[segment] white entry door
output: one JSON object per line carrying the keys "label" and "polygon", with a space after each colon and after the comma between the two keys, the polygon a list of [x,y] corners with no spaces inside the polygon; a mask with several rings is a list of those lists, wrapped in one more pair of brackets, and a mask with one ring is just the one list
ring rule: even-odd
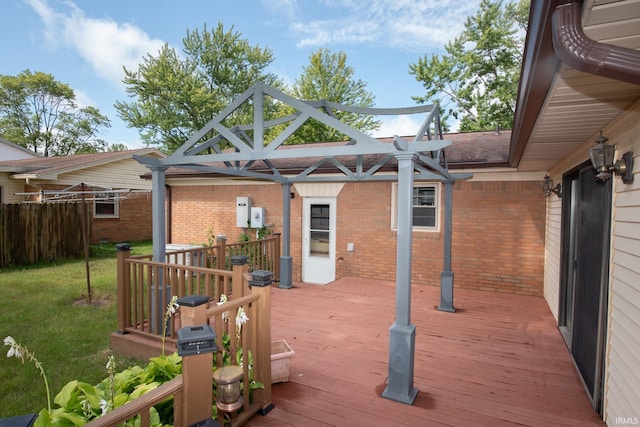
{"label": "white entry door", "polygon": [[336,197],[314,197],[304,198],[303,207],[303,235],[302,278],[303,282],[317,284],[326,284],[335,280],[335,245]]}

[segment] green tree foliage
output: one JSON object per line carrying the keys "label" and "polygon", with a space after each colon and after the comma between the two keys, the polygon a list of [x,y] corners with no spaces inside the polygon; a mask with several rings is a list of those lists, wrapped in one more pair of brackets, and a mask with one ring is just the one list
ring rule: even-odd
{"label": "green tree foliage", "polygon": [[52,75],[41,72],[32,72],[28,69],[15,76],[0,75],[0,136],[8,140],[45,156],[65,155],[103,151],[107,146],[106,142],[99,137],[99,133],[102,128],[110,126],[110,121],[94,107],[79,108],[75,101],[75,94],[72,88],[66,84],[56,81]]}
{"label": "green tree foliage", "polygon": [[108,146],[107,151],[110,152],[118,152],[125,151],[129,150],[129,148],[126,144],[122,143],[113,143]]}
{"label": "green tree foliage", "polygon": [[[303,69],[301,76],[295,81],[292,90],[292,96],[309,101],[324,100],[351,106],[364,107],[373,107],[375,99],[374,95],[366,89],[366,82],[354,78],[354,69],[347,65],[347,56],[345,52],[331,53],[326,49],[320,49],[311,55],[309,65]],[[336,141],[345,140],[346,136],[332,128],[314,120],[310,120],[291,137],[292,143],[306,143]],[[379,128],[380,122],[371,116],[360,115],[348,112],[336,111],[335,117],[350,126],[366,132]]]}
{"label": "green tree foliage", "polygon": [[[202,31],[188,31],[183,41],[182,56],[167,44],[155,56],[147,55],[136,71],[126,70],[124,81],[128,94],[133,100],[129,102],[120,101],[115,104],[118,114],[130,127],[138,129],[144,143],[157,146],[169,153],[175,151],[193,134],[204,126],[239,95],[259,80],[277,87],[282,85],[276,76],[264,71],[274,59],[271,50],[252,45],[232,28],[227,32],[219,22],[215,30],[209,31],[205,25]],[[224,125],[229,126],[253,123],[251,105],[246,105],[225,119]]]}
{"label": "green tree foliage", "polygon": [[524,0],[504,5],[502,1],[482,0],[477,14],[467,19],[463,32],[445,46],[446,54],[440,55],[426,55],[410,66],[410,72],[426,88],[426,95],[413,98],[420,102],[439,102],[448,115],[460,120],[460,131],[478,131],[492,129],[497,126],[508,129],[512,127],[516,101],[519,75],[521,67],[523,47],[529,8],[529,0]]}

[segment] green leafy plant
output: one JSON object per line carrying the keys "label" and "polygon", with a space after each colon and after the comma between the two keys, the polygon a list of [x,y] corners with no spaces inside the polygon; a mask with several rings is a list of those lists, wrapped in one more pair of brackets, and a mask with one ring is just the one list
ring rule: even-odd
{"label": "green leafy plant", "polygon": [[[55,425],[82,426],[93,419],[105,414],[131,401],[140,397],[179,375],[182,367],[182,358],[175,353],[152,358],[144,368],[136,365],[117,373],[115,371],[115,361],[110,357],[107,367],[108,377],[95,386],[87,383],[75,380],[68,382],[54,398],[55,409],[42,409],[33,427],[41,427]],[[151,425],[156,427],[173,425],[173,400],[170,398],[150,409]],[[140,422],[138,416],[132,420],[123,424],[123,426],[138,426]]]}

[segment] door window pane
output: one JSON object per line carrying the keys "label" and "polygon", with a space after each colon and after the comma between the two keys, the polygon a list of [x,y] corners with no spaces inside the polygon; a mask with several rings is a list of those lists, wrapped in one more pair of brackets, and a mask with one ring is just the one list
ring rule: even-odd
{"label": "door window pane", "polygon": [[329,258],[329,245],[330,235],[329,231],[330,219],[330,210],[329,205],[325,204],[320,205],[311,205],[310,214],[310,244],[309,249],[311,257],[312,256]]}

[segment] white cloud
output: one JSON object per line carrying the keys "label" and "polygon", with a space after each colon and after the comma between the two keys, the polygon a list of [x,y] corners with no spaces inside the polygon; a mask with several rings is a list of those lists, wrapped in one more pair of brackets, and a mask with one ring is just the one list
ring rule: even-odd
{"label": "white cloud", "polygon": [[297,0],[262,0],[263,6],[268,10],[275,14],[281,15],[289,20],[293,19],[297,10]]}
{"label": "white cloud", "polygon": [[96,104],[92,99],[89,94],[83,91],[78,89],[74,89],[75,99],[76,103],[80,108],[84,108],[84,107],[96,105]]}
{"label": "white cloud", "polygon": [[[322,46],[331,43],[354,44],[367,42],[398,48],[413,52],[422,52],[431,50],[435,47],[441,47],[460,33],[468,16],[474,14],[478,9],[479,0],[466,1],[442,0],[426,0],[422,1],[408,0],[322,0],[317,8],[317,16],[322,15],[322,9],[331,9],[331,15],[341,18],[329,19],[313,18],[309,20],[298,19],[291,22],[290,27],[300,38],[297,47],[307,47]],[[304,4],[308,8],[312,6],[310,2]]]}
{"label": "white cloud", "polygon": [[65,13],[58,12],[49,6],[46,0],[24,0],[39,16],[43,23],[43,33],[47,42],[52,48],[56,48],[61,44],[74,49],[92,68],[96,74],[119,88],[123,89],[122,80],[124,76],[122,67],[135,70],[145,54],[149,53],[154,54],[162,47],[163,41],[152,38],[139,28],[127,23],[120,24],[110,19],[97,19],[89,17],[71,1],[64,2],[69,10]]}
{"label": "white cloud", "polygon": [[373,137],[391,137],[395,135],[402,136],[414,136],[419,130],[425,117],[415,114],[417,115],[387,116],[377,117],[382,123],[379,129],[373,133]]}

